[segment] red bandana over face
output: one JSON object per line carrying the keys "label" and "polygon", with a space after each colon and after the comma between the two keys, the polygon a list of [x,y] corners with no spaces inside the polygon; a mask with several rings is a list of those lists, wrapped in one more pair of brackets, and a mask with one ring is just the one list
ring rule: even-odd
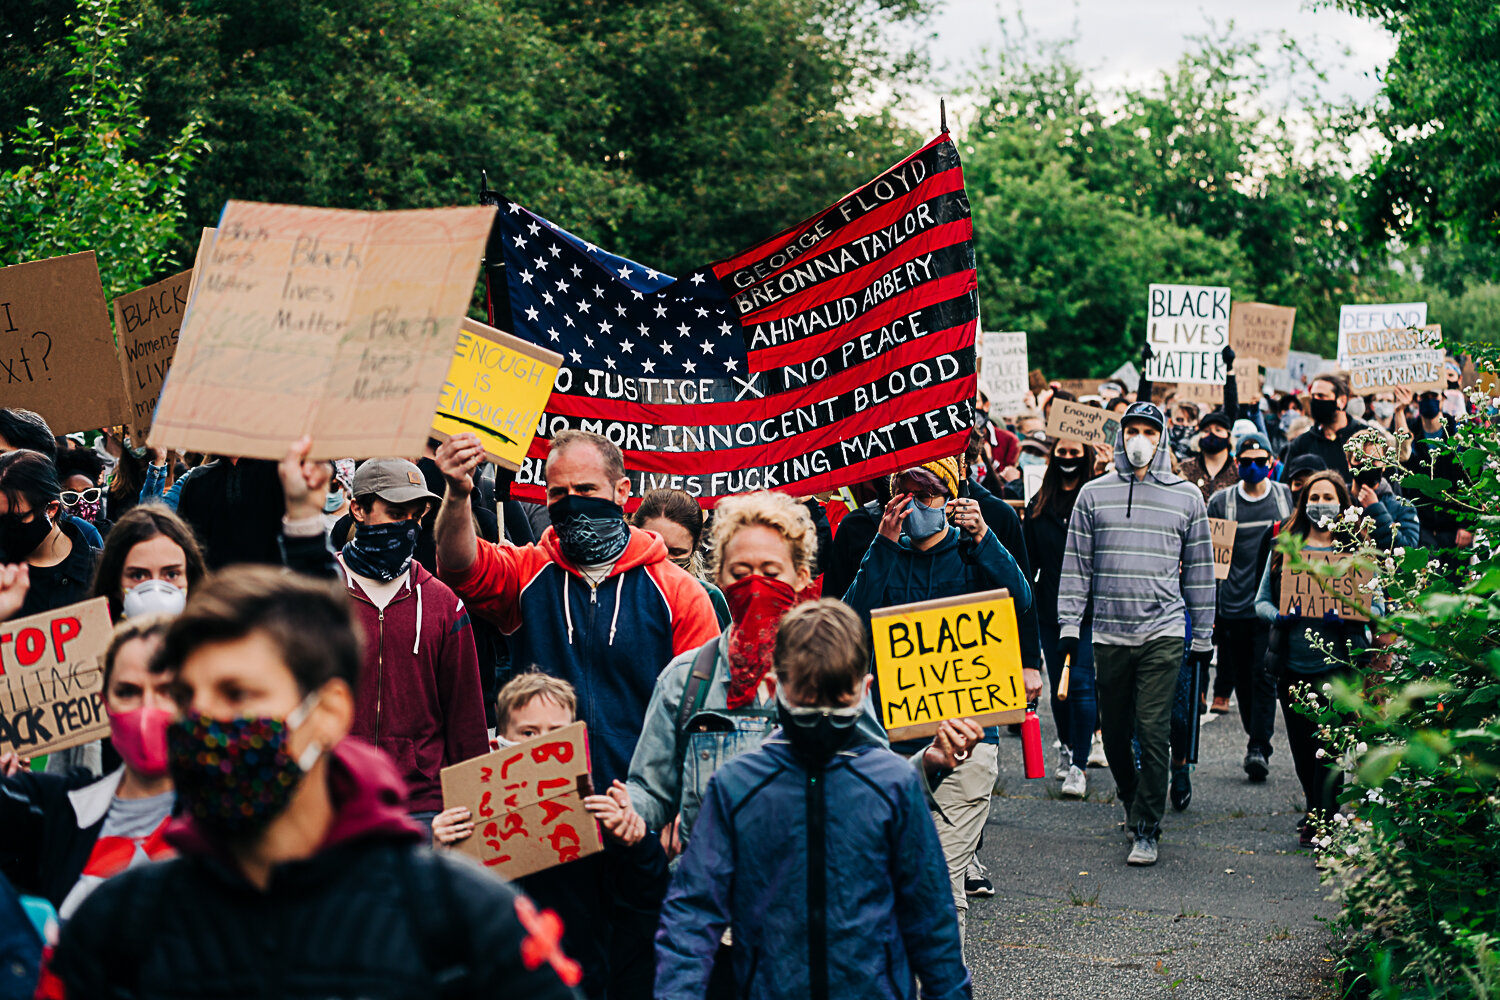
{"label": "red bandana over face", "polygon": [[723,591],[734,622],[729,635],[730,680],[727,701],[728,708],[737,709],[754,703],[757,689],[771,668],[777,629],[782,616],[802,598],[787,582],[759,575],[751,575],[738,580]]}

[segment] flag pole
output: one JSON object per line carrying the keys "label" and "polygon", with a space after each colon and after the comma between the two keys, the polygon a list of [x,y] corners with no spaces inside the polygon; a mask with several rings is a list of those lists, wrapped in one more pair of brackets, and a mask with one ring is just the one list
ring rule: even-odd
{"label": "flag pole", "polygon": [[946,118],[946,110],[945,99],[940,99],[940,130],[941,134],[948,134],[948,129]]}

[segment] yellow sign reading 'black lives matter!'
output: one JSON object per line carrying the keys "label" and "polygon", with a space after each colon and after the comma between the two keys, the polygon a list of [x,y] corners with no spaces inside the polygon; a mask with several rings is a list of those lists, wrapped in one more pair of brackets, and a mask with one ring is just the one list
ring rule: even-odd
{"label": "yellow sign reading 'black lives matter!'", "polygon": [[1024,720],[1026,703],[1014,602],[1005,589],[873,610],[871,619],[882,722],[891,741],[933,736],[942,720],[968,718],[987,726]]}

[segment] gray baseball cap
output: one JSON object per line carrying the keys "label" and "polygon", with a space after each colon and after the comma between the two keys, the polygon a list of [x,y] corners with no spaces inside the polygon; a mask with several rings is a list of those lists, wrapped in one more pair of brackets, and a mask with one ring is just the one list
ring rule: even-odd
{"label": "gray baseball cap", "polygon": [[429,491],[422,473],[413,462],[400,458],[370,459],[360,465],[354,474],[352,497],[359,499],[373,495],[390,503],[405,503],[420,499],[437,500],[442,499]]}

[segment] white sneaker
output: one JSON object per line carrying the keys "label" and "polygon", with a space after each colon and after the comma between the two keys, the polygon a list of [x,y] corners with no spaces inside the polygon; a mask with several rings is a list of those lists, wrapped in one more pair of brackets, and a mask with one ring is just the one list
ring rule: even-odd
{"label": "white sneaker", "polygon": [[1062,747],[1059,752],[1058,767],[1053,777],[1060,780],[1068,777],[1073,763],[1071,749],[1066,747]]}
{"label": "white sneaker", "polygon": [[1092,743],[1089,757],[1087,762],[1089,766],[1100,767],[1107,767],[1108,763],[1104,748],[1102,739],[1097,734]]}
{"label": "white sneaker", "polygon": [[1068,798],[1084,798],[1087,788],[1087,776],[1084,770],[1076,766],[1071,766],[1061,788],[1062,796]]}

